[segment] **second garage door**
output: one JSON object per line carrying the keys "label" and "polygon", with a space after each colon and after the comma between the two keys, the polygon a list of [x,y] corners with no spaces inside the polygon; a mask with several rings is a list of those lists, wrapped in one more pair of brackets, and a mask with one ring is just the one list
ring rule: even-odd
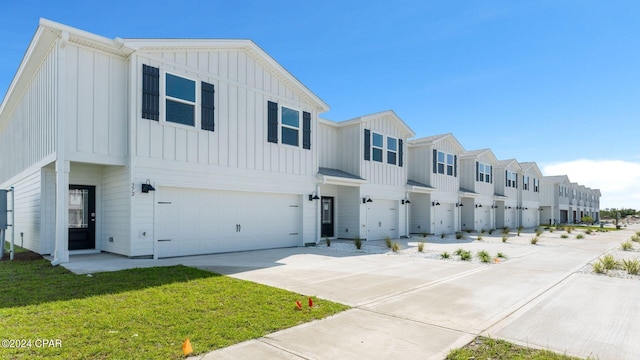
{"label": "second garage door", "polygon": [[301,215],[300,196],[293,195],[219,191],[161,187],[156,194],[155,237],[158,257],[169,257],[259,249],[297,246],[301,245]]}
{"label": "second garage door", "polygon": [[391,200],[384,200],[376,199],[372,202],[367,204],[367,240],[381,240],[387,237],[394,238],[398,238],[398,212],[397,201]]}

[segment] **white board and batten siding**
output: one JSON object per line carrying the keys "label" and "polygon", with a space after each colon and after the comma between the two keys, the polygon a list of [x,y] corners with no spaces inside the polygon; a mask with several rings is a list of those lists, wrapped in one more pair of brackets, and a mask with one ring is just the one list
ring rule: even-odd
{"label": "white board and batten siding", "polygon": [[[407,180],[407,170],[406,157],[407,155],[405,134],[398,127],[394,121],[390,121],[385,115],[362,122],[360,126],[359,136],[350,140],[352,142],[360,145],[360,151],[351,153],[345,152],[341,154],[352,154],[352,156],[360,155],[360,168],[357,174],[361,177],[367,180],[369,184],[373,184],[402,187],[406,186]],[[383,151],[382,162],[373,161],[373,157],[368,161],[364,161],[364,129],[370,129],[372,138],[370,143],[373,148],[373,133],[377,133],[383,135]],[[396,139],[396,164],[389,164],[387,160],[388,153],[387,144],[388,137]],[[400,155],[399,140],[403,140],[403,166],[398,165]]]}
{"label": "white board and batten siding", "polygon": [[340,130],[329,121],[321,120],[319,124],[318,139],[318,149],[319,167],[337,169],[340,167],[339,160],[342,156],[337,155],[341,153],[339,149],[344,143],[343,141],[339,141],[338,134]]}
{"label": "white board and batten siding", "polygon": [[98,164],[125,165],[128,154],[128,63],[126,58],[78,45],[69,44],[65,48],[65,77],[64,81],[65,131],[65,156],[66,160]]}

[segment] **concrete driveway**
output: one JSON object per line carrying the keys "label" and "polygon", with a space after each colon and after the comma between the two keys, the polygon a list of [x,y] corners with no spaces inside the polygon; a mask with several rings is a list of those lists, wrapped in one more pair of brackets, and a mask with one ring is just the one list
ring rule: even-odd
{"label": "concrete driveway", "polygon": [[[537,246],[529,244],[532,234],[511,237],[503,244],[499,235],[485,236],[484,241],[447,239],[433,240],[425,245],[425,255],[416,252],[416,239],[404,240],[402,254],[375,254],[383,245],[372,242],[364,244],[364,248],[377,249],[374,253],[357,252],[335,242],[332,248],[320,247],[271,250],[153,261],[135,260],[146,266],[181,263],[268,285],[351,305],[352,309],[331,317],[274,333],[261,338],[212,352],[193,359],[279,358],[284,359],[383,359],[395,357],[429,359],[443,359],[450,349],[463,346],[478,335],[497,337],[528,346],[547,348],[566,354],[603,359],[638,359],[640,349],[640,280],[622,279],[578,273],[586,264],[630,237],[634,232],[624,230],[587,236],[583,239],[560,239],[560,232],[542,235]],[[509,257],[497,265],[435,259],[442,251],[453,253],[458,247],[474,252],[485,250],[494,255],[501,251]],[[81,262],[72,259],[70,266]]]}

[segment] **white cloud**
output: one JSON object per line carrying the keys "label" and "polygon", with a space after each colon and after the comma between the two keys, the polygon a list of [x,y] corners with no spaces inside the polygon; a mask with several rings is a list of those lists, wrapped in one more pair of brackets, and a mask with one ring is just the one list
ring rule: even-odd
{"label": "white cloud", "polygon": [[559,163],[554,163],[542,166],[542,171],[544,175],[567,175],[572,182],[576,182],[587,187],[594,189],[600,189],[602,194],[601,203],[601,208],[631,208],[640,209],[640,162],[633,162],[617,160],[591,160],[581,159],[572,161]]}

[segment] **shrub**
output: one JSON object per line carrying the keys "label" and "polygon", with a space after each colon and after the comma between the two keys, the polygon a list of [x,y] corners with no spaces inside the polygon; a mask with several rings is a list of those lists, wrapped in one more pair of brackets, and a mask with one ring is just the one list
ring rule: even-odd
{"label": "shrub", "polygon": [[584,239],[584,234],[577,234],[576,237],[576,239]]}
{"label": "shrub", "polygon": [[325,238],[326,243],[327,247],[330,247],[331,245],[331,240],[329,238]]}
{"label": "shrub", "polygon": [[354,243],[356,247],[357,250],[361,249],[362,245],[362,241],[360,237],[358,236],[357,235],[354,239]]}
{"label": "shrub", "polygon": [[634,235],[632,236],[631,237],[631,241],[638,242],[640,242],[640,236],[638,235]]}
{"label": "shrub", "polygon": [[544,231],[540,228],[537,228],[535,232],[536,236],[540,236],[543,232]]}
{"label": "shrub", "polygon": [[530,243],[534,245],[536,245],[537,244],[539,239],[537,238],[539,237],[533,237],[532,239],[531,237]]}
{"label": "shrub", "polygon": [[508,227],[504,227],[502,230],[502,234],[507,235],[509,234],[510,230],[510,228]]}
{"label": "shrub", "polygon": [[561,237],[563,239],[567,239],[569,236],[566,234],[562,234]]}
{"label": "shrub", "polygon": [[461,260],[466,261],[471,261],[472,257],[471,251],[465,250],[460,255]]}
{"label": "shrub", "polygon": [[599,261],[602,265],[605,270],[605,271],[618,269],[620,265],[620,263],[614,256],[609,254],[610,255],[605,255],[599,259]]}
{"label": "shrub", "polygon": [[444,252],[439,256],[443,259],[448,259],[450,258],[450,254],[448,252]]}
{"label": "shrub", "polygon": [[490,235],[494,232],[494,229],[489,229],[488,232]]}
{"label": "shrub", "polygon": [[555,229],[556,228],[550,227],[549,230],[550,233],[553,233]]}
{"label": "shrub", "polygon": [[459,248],[453,253],[456,255],[460,256],[465,250],[461,248]]}
{"label": "shrub", "polygon": [[441,233],[441,237],[440,235],[441,239],[443,239],[445,238],[445,233]]}
{"label": "shrub", "polygon": [[598,261],[592,264],[592,268],[595,273],[601,274],[606,272],[602,263]]}
{"label": "shrub", "polygon": [[391,248],[393,252],[398,252],[400,250],[400,246],[399,243],[395,242],[393,243]]}
{"label": "shrub", "polygon": [[635,235],[638,237],[640,237],[640,231],[636,231]]}
{"label": "shrub", "polygon": [[419,252],[423,252],[424,248],[424,242],[419,242],[418,245],[418,250]]}
{"label": "shrub", "polygon": [[520,236],[521,232],[522,232],[523,228],[524,227],[520,226],[517,228],[517,236]]}
{"label": "shrub", "polygon": [[564,230],[569,234],[572,232],[573,228],[569,226],[566,226]]}
{"label": "shrub", "polygon": [[503,235],[502,238],[502,242],[505,243],[507,242],[508,238],[508,236],[507,235]]}
{"label": "shrub", "polygon": [[621,247],[623,251],[631,251],[633,248],[633,243],[629,241],[628,241],[621,243]]}
{"label": "shrub", "polygon": [[590,234],[589,235],[593,233],[593,230],[589,228],[586,230],[586,234]]}
{"label": "shrub", "polygon": [[502,252],[498,252],[497,255],[498,258],[506,258],[506,254],[505,256]]}
{"label": "shrub", "polygon": [[387,248],[392,248],[392,241],[390,237],[388,235],[385,239],[385,244]]}
{"label": "shrub", "polygon": [[640,271],[640,260],[636,259],[623,259],[622,262],[622,267],[628,274],[633,275],[638,275]]}
{"label": "shrub", "polygon": [[480,260],[480,261],[484,263],[488,263],[491,262],[491,257],[488,252],[484,251],[486,250],[480,250],[476,255]]}
{"label": "shrub", "polygon": [[423,238],[426,238],[428,234],[426,232],[422,232],[421,235]]}
{"label": "shrub", "polygon": [[479,241],[483,240],[483,239],[482,235],[477,235],[477,240]]}
{"label": "shrub", "polygon": [[485,233],[485,230],[483,229],[481,229],[480,233],[483,234]]}
{"label": "shrub", "polygon": [[458,239],[458,240],[463,238],[463,233],[461,232],[456,232],[455,237],[456,235],[456,239]]}

